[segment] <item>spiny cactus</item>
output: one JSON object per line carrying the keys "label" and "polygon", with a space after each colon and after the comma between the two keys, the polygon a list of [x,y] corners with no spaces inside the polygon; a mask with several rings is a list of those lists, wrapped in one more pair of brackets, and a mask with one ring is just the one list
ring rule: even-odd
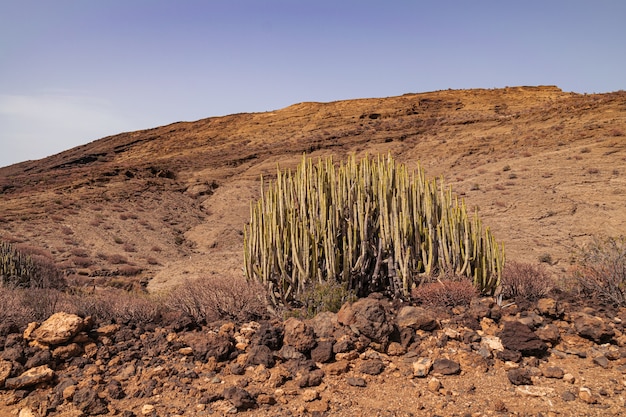
{"label": "spiny cactus", "polygon": [[495,240],[488,228],[484,230],[477,215],[469,216],[464,202],[453,196],[450,188],[445,188],[442,180],[426,180],[422,168],[410,173],[405,165],[397,164],[390,155],[384,158],[358,160],[353,156],[337,167],[331,158],[321,159],[315,164],[304,156],[295,172],[277,170],[277,178],[266,187],[261,179],[261,198],[251,205],[251,218],[244,235],[245,273],[248,280],[260,280],[268,289],[274,304],[288,304],[312,285],[335,282],[345,285],[346,289],[362,296],[373,291],[384,291],[396,296],[408,297],[412,287],[425,277],[444,272],[471,277],[478,290],[484,293],[493,293],[499,282],[504,261],[504,250]]}
{"label": "spiny cactus", "polygon": [[62,287],[64,283],[62,274],[56,267],[52,261],[41,256],[31,255],[23,251],[17,249],[14,245],[0,241],[0,286],[23,287]]}

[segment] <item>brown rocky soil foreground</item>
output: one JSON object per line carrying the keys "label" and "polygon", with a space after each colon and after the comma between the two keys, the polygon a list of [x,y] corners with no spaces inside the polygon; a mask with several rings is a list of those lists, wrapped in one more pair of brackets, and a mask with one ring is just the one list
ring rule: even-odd
{"label": "brown rocky soil foreground", "polygon": [[71,314],[57,313],[40,325],[32,324],[23,333],[5,324],[0,334],[0,416],[56,416],[71,417],[95,415],[144,416],[201,416],[234,414],[260,416],[621,416],[626,409],[626,310],[585,307],[564,298],[544,298],[535,303],[497,305],[492,298],[475,299],[470,306],[441,311],[390,301],[375,294],[342,307],[339,313],[322,313],[311,320],[261,321],[237,325],[227,321],[197,329],[181,317],[154,324],[134,325],[98,324]]}

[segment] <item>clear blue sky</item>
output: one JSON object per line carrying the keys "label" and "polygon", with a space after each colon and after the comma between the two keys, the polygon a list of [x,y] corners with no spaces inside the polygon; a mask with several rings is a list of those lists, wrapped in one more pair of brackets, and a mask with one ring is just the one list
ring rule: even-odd
{"label": "clear blue sky", "polygon": [[355,98],[382,97],[452,88],[499,88],[504,86],[554,84],[567,91],[594,93],[626,89],[626,0],[427,1],[309,0],[0,0],[0,167],[28,159],[38,159],[108,135],[231,113],[269,111],[304,101],[330,101]]}

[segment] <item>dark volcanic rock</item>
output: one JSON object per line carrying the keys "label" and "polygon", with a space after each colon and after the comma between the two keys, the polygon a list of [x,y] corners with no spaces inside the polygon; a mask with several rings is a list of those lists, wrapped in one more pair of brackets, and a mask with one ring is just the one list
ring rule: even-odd
{"label": "dark volcanic rock", "polygon": [[284,344],[292,346],[301,353],[306,353],[315,347],[316,343],[315,335],[312,327],[305,322],[294,318],[289,318],[284,324]]}
{"label": "dark volcanic rock", "polygon": [[260,322],[260,328],[255,333],[251,340],[251,344],[260,345],[264,345],[270,348],[271,350],[276,351],[281,349],[283,345],[283,340],[284,330],[282,324],[274,324],[267,321]]}
{"label": "dark volcanic rock", "polygon": [[252,408],[256,405],[256,401],[249,392],[241,388],[237,387],[230,387],[225,389],[223,395],[225,399],[230,401],[238,410],[244,410]]}
{"label": "dark volcanic rock", "polygon": [[334,359],[333,348],[333,343],[330,341],[322,341],[324,342],[319,342],[317,346],[311,351],[311,359],[318,363],[326,363],[331,361]]}
{"label": "dark volcanic rock", "polygon": [[396,319],[398,326],[401,330],[408,327],[417,330],[431,331],[436,329],[438,325],[436,317],[432,311],[421,307],[409,306],[405,306],[400,309],[397,315]]}
{"label": "dark volcanic rock", "polygon": [[514,385],[531,385],[532,383],[530,372],[526,369],[522,368],[512,369],[507,372],[507,376],[510,382]]}
{"label": "dark volcanic rock", "polygon": [[25,364],[25,368],[29,369],[44,365],[49,365],[52,359],[52,355],[48,349],[39,350],[32,356],[27,360]]}
{"label": "dark volcanic rock", "polygon": [[268,346],[264,345],[257,345],[251,347],[248,353],[247,362],[248,365],[263,365],[267,368],[270,368],[274,366],[275,362],[272,351]]}
{"label": "dark volcanic rock", "polygon": [[41,366],[30,369],[19,376],[14,378],[8,378],[5,382],[5,387],[9,389],[20,389],[37,385],[38,384],[49,381],[54,377],[54,372],[46,365]]}
{"label": "dark volcanic rock", "polygon": [[315,369],[315,370],[303,372],[300,377],[297,381],[299,387],[302,388],[318,386],[322,383],[325,375],[323,370],[319,369]]}
{"label": "dark volcanic rock", "polygon": [[366,382],[363,378],[357,377],[349,377],[346,379],[346,383],[349,385],[357,387],[365,387],[367,386]]}
{"label": "dark volcanic rock", "polygon": [[384,363],[379,359],[372,359],[361,362],[357,369],[359,372],[370,375],[378,375],[384,371],[385,367]]}
{"label": "dark volcanic rock", "polygon": [[337,319],[340,324],[351,327],[376,343],[385,344],[388,340],[394,328],[389,319],[385,306],[384,301],[368,297],[357,301],[353,303],[344,304],[337,315]]}
{"label": "dark volcanic rock", "polygon": [[547,350],[547,345],[525,324],[515,321],[508,322],[505,322],[503,329],[499,336],[505,348],[511,350],[518,351],[524,356],[541,356],[545,354]]}
{"label": "dark volcanic rock", "polygon": [[613,338],[614,332],[602,318],[582,313],[574,320],[574,325],[577,332],[582,337],[592,340],[597,343],[607,343]]}
{"label": "dark volcanic rock", "polygon": [[98,396],[96,391],[93,388],[85,387],[76,392],[73,397],[73,402],[81,411],[87,415],[100,415],[108,413],[107,402]]}
{"label": "dark volcanic rock", "polygon": [[460,373],[460,364],[452,360],[441,358],[434,360],[432,367],[432,371],[434,374],[449,375],[455,375]]}

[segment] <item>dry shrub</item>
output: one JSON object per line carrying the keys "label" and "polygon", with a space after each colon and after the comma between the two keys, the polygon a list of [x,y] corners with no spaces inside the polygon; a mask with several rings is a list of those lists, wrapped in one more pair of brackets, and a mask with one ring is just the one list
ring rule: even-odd
{"label": "dry shrub", "polygon": [[18,328],[23,329],[29,323],[35,321],[43,321],[56,312],[71,310],[72,306],[71,298],[66,294],[56,289],[48,288],[9,288],[0,286],[0,316],[3,322],[15,324]]}
{"label": "dry shrub", "polygon": [[106,256],[106,258],[110,263],[118,265],[121,264],[126,264],[128,263],[128,259],[124,256],[119,254],[114,254]]}
{"label": "dry shrub", "polygon": [[119,275],[126,276],[134,276],[140,274],[142,271],[142,269],[138,267],[130,265],[122,265],[118,270]]}
{"label": "dry shrub", "polygon": [[470,304],[471,300],[478,296],[478,292],[472,283],[467,279],[450,280],[447,279],[439,281],[425,283],[412,290],[412,297],[417,301],[423,304],[440,307],[451,307]]}
{"label": "dry shrub", "polygon": [[94,263],[88,258],[76,256],[75,256],[70,259],[70,261],[77,267],[79,267],[86,268],[92,265]]}
{"label": "dry shrub", "polygon": [[552,280],[543,266],[512,261],[508,261],[504,269],[502,277],[502,294],[504,298],[515,298],[519,297],[528,300],[536,300],[547,295],[553,287]]}
{"label": "dry shrub", "polygon": [[91,292],[83,291],[77,292],[71,299],[73,306],[68,312],[74,313],[84,317],[89,316],[93,317],[97,322],[113,322],[121,324],[142,324],[159,322],[164,310],[162,303],[158,300],[146,294],[131,292],[119,289],[110,288],[99,289]]}
{"label": "dry shrub", "polygon": [[580,286],[583,292],[591,296],[595,295],[604,300],[620,306],[626,307],[626,237],[622,236],[618,238],[611,237],[602,239],[598,238],[579,251],[573,274]]}
{"label": "dry shrub", "polygon": [[242,278],[237,278],[226,276],[187,280],[170,292],[166,297],[166,305],[173,310],[181,312],[188,316],[198,324],[204,324],[220,320],[231,320],[237,322],[242,322],[267,318],[269,314],[266,305],[266,290],[259,282],[247,282]]}

